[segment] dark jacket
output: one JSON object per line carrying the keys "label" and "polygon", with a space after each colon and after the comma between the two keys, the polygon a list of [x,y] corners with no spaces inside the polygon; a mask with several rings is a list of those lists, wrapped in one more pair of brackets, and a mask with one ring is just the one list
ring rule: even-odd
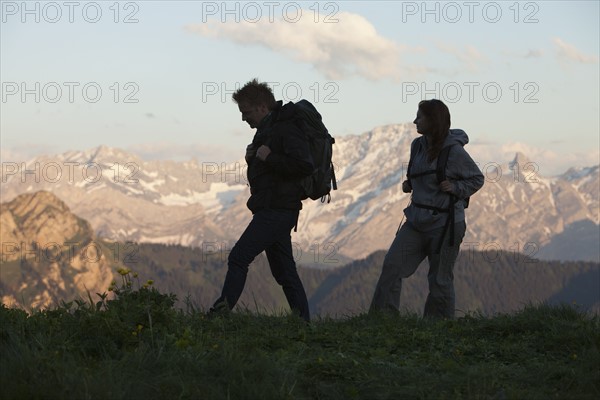
{"label": "dark jacket", "polygon": [[[436,175],[432,174],[417,178],[411,179],[412,191],[412,202],[404,211],[407,219],[415,228],[421,231],[427,231],[443,227],[448,217],[447,213],[440,213],[427,209],[417,207],[414,203],[441,208],[449,208],[450,196],[446,193],[440,190]],[[460,200],[467,198],[479,190],[484,185],[484,177],[477,165],[463,147],[469,141],[466,133],[459,129],[451,129],[442,147],[454,145],[449,154],[446,172],[447,179],[454,184],[455,190],[453,194]],[[437,158],[430,163],[427,160],[427,143],[425,135],[413,140],[411,150],[413,161],[411,174],[418,174],[430,170],[435,170],[437,165]],[[457,201],[455,205],[455,222],[463,221],[465,217],[463,201]]]}
{"label": "dark jacket", "polygon": [[303,207],[301,201],[303,191],[299,184],[300,179],[309,175],[313,172],[314,167],[307,139],[302,131],[298,126],[293,109],[293,102],[282,106],[282,102],[278,101],[276,106],[261,122],[253,139],[252,145],[255,152],[262,144],[267,146],[272,150],[264,162],[258,159],[255,154],[249,157],[247,174],[251,195],[247,202],[247,207],[254,213],[264,208],[299,210]]}

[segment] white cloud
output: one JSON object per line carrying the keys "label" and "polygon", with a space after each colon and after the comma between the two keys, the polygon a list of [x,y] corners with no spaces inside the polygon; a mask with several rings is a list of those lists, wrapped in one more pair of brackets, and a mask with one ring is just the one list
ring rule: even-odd
{"label": "white cloud", "polygon": [[31,143],[27,144],[10,147],[3,146],[0,149],[0,158],[1,162],[15,162],[19,163],[23,162],[27,162],[35,158],[42,155],[55,154],[58,150],[56,146],[48,145],[44,146]]}
{"label": "white cloud", "polygon": [[487,58],[481,53],[472,45],[468,45],[461,49],[449,43],[437,42],[436,47],[441,51],[445,53],[449,54],[453,56],[464,66],[470,71],[477,72],[479,69],[480,64],[487,62]]}
{"label": "white cloud", "polygon": [[341,11],[337,16],[338,23],[315,23],[311,18],[301,19],[295,23],[289,23],[282,19],[271,22],[262,19],[258,22],[222,23],[217,20],[210,20],[203,24],[186,25],[185,30],[207,37],[223,38],[239,44],[247,45],[252,44],[264,46],[276,52],[280,52],[297,61],[311,64],[329,79],[340,79],[353,75],[357,75],[373,80],[390,78],[395,80],[404,75],[422,71],[419,67],[405,68],[400,65],[400,54],[404,51],[409,51],[408,47],[400,45],[378,34],[373,25],[361,15]]}
{"label": "white cloud", "polygon": [[539,58],[543,56],[543,52],[542,50],[534,49],[530,49],[526,54],[521,57],[526,58]]}
{"label": "white cloud", "polygon": [[597,64],[599,60],[598,56],[594,55],[587,55],[583,53],[574,46],[570,44],[565,42],[559,38],[554,38],[553,41],[557,50],[557,55],[561,61],[572,61],[577,63],[590,64]]}
{"label": "white cloud", "polygon": [[545,55],[545,51],[540,49],[531,49],[526,50],[516,50],[512,49],[508,50],[502,50],[500,54],[504,57],[507,57],[525,59],[536,59],[541,58]]}
{"label": "white cloud", "polygon": [[[245,151],[245,140],[238,146],[231,146],[197,143],[177,143],[164,141],[162,142],[152,142],[138,143],[122,147],[123,150],[134,154],[147,161],[154,160],[162,160],[185,161],[193,159],[200,161],[207,161],[220,163],[223,162],[229,163],[243,158]],[[84,151],[92,149],[57,148],[56,146],[38,146],[33,145],[9,147],[3,146],[0,150],[0,161],[3,163],[20,163],[24,162],[28,163],[37,157],[44,156],[54,156],[67,151]]]}
{"label": "white cloud", "polygon": [[549,177],[559,175],[565,172],[572,167],[586,167],[600,165],[600,153],[597,149],[586,152],[568,153],[564,151],[555,151],[547,148],[543,148],[520,142],[510,142],[503,144],[487,142],[474,141],[467,145],[468,151],[481,166],[488,164],[496,164],[505,165],[513,160],[519,152],[525,157],[520,161],[526,163],[532,163],[531,168],[535,168],[541,176]]}
{"label": "white cloud", "polygon": [[126,150],[135,153],[145,160],[163,160],[186,161],[192,159],[196,159],[200,161],[227,162],[231,162],[243,157],[245,149],[241,147],[237,150],[230,147],[197,143],[184,143],[182,144],[170,142],[149,142],[145,143],[138,143],[127,147]]}

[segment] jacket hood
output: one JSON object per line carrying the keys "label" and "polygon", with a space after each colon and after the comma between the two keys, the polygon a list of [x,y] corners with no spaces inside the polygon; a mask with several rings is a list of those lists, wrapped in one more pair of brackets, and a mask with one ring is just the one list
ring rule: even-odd
{"label": "jacket hood", "polygon": [[448,135],[445,140],[443,147],[445,147],[456,144],[460,144],[462,146],[466,145],[469,141],[469,139],[466,133],[461,129],[450,129]]}
{"label": "jacket hood", "polygon": [[469,137],[466,132],[461,129],[450,129],[447,136],[443,147],[451,146],[454,144],[459,144],[463,146],[469,142]]}

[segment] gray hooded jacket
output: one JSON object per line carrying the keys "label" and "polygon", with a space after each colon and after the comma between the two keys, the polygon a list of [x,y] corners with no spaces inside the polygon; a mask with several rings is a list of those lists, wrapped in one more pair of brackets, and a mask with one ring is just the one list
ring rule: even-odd
{"label": "gray hooded jacket", "polygon": [[[463,146],[468,143],[468,135],[461,129],[451,129],[444,143],[443,147],[459,144],[450,149],[446,171],[446,177],[454,186],[453,194],[460,200],[455,203],[455,222],[465,221],[464,207],[465,203],[462,200],[472,195],[482,187],[484,182],[484,177],[480,170],[468,153],[464,150]],[[412,193],[412,200],[410,205],[404,210],[407,220],[418,230],[423,232],[433,230],[444,226],[448,217],[448,213],[441,213],[431,210],[417,207],[414,203],[431,206],[443,209],[448,209],[450,202],[450,196],[439,189],[439,183],[435,174],[429,174],[411,179]],[[425,136],[421,136],[413,141],[411,145],[411,155],[412,159],[411,174],[417,174],[437,168],[437,158],[430,163],[427,160],[427,141]]]}

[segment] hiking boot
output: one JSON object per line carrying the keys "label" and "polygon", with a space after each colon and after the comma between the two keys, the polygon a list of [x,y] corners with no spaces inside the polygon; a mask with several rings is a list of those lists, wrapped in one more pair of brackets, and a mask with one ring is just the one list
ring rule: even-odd
{"label": "hiking boot", "polygon": [[216,303],[210,308],[208,314],[207,312],[207,317],[210,318],[225,316],[229,315],[231,311],[226,301],[222,301],[217,303]]}

